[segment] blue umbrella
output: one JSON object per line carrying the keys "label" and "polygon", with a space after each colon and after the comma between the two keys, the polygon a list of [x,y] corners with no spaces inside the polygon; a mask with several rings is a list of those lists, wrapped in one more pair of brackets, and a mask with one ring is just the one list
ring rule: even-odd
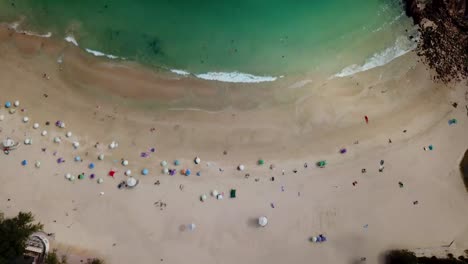
{"label": "blue umbrella", "polygon": [[20,163],[24,166],[28,165],[27,164],[27,160],[24,160]]}
{"label": "blue umbrella", "polygon": [[90,163],[89,165],[89,169],[94,169],[95,166],[94,163]]}
{"label": "blue umbrella", "polygon": [[78,162],[81,161],[81,157],[79,156],[77,156],[73,159]]}
{"label": "blue umbrella", "polygon": [[145,168],[144,168],[141,173],[143,174],[141,175],[147,175],[149,172],[149,170]]}
{"label": "blue umbrella", "polygon": [[191,174],[190,168],[189,170],[188,168],[185,172],[185,175],[188,176]]}
{"label": "blue umbrella", "polygon": [[179,164],[180,166],[180,161],[179,160],[175,160],[174,163],[174,165],[178,166]]}
{"label": "blue umbrella", "polygon": [[11,102],[7,101],[5,104],[6,109],[7,108],[10,108],[11,106]]}

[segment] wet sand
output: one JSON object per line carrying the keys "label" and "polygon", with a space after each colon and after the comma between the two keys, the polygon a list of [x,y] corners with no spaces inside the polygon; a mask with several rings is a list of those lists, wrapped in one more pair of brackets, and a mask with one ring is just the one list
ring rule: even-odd
{"label": "wet sand", "polygon": [[[288,77],[273,83],[243,85],[204,81],[147,69],[129,62],[115,62],[95,58],[66,43],[16,34],[3,27],[0,31],[0,84],[2,102],[20,100],[20,109],[11,116],[3,106],[0,111],[6,118],[0,122],[2,138],[9,136],[22,142],[27,136],[33,139],[32,146],[21,145],[19,149],[1,158],[0,210],[11,216],[21,210],[31,210],[45,226],[46,232],[55,234],[55,242],[99,252],[110,263],[185,263],[189,261],[197,263],[304,263],[312,260],[322,263],[348,263],[365,255],[370,263],[377,263],[380,253],[389,248],[437,247],[455,241],[452,247],[468,248],[468,212],[463,209],[468,200],[458,166],[467,145],[466,84],[444,85],[432,82],[431,74],[414,54],[405,55],[385,66],[347,78],[329,80],[323,76]],[[160,163],[164,159],[170,163],[177,158],[182,164],[171,168],[193,170],[191,177],[162,175]],[[203,203],[199,201],[200,195],[215,189],[228,193],[231,188],[237,189],[237,198],[218,200],[211,197]],[[129,168],[140,182],[134,190],[119,190],[116,185],[127,177],[122,173]],[[90,178],[69,182],[63,177],[67,172],[76,175],[83,172],[88,176],[93,172],[105,181],[100,185]],[[263,214],[270,219],[267,228],[258,228],[254,220]],[[307,239],[323,233],[329,238],[326,243],[312,244]],[[325,169],[316,168],[315,162],[324,159],[329,162]],[[193,231],[183,230],[182,226],[193,222],[198,227]],[[157,150],[145,159],[139,155],[153,147]],[[108,144],[114,140],[119,141],[119,148],[110,151]],[[53,126],[58,119],[66,122],[65,130]],[[379,173],[379,160],[385,160],[385,170]],[[121,158],[131,161],[127,168],[120,165]],[[151,170],[148,176],[139,175],[143,167]],[[111,168],[118,172],[114,178],[106,175]],[[61,136],[62,144],[52,143],[54,136]],[[247,167],[243,173],[235,169],[240,163]],[[197,155],[203,160],[198,166],[192,161]],[[73,150],[72,141],[80,141],[80,148]],[[449,126],[447,120],[457,118],[458,124]],[[72,160],[78,154],[85,161],[77,163]],[[424,151],[423,146],[434,145],[434,151]],[[62,165],[55,162],[60,156],[67,160]],[[260,157],[267,163],[262,166],[255,164]],[[65,131],[73,131],[73,137],[65,138]],[[101,153],[106,155],[104,162],[96,159]],[[25,125],[21,120],[25,115],[31,120]],[[41,168],[33,167],[36,160],[41,160]],[[87,168],[90,161],[97,165],[93,170]],[[64,61],[60,66],[56,61],[62,54]],[[347,154],[338,154],[342,147],[347,148]],[[44,137],[39,134],[44,128],[49,133]],[[456,109],[450,105],[455,100],[459,105]],[[36,130],[31,127],[36,122],[41,126]],[[162,202],[168,205],[163,208],[156,206]],[[21,167],[24,158],[30,163]],[[369,117],[369,125],[364,120],[365,114]]]}

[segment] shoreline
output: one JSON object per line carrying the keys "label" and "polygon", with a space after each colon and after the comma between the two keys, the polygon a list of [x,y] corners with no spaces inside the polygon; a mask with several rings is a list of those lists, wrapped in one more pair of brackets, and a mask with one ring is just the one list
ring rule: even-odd
{"label": "shoreline", "polygon": [[[3,136],[11,136],[20,141],[31,136],[34,145],[23,146],[0,160],[0,164],[5,170],[1,177],[0,200],[12,199],[0,207],[9,216],[21,210],[31,210],[50,232],[55,233],[58,242],[98,251],[112,263],[153,263],[155,259],[170,263],[186,263],[187,257],[198,263],[252,263],[302,263],[311,259],[324,263],[346,263],[362,256],[375,263],[383,250],[396,246],[413,248],[438,245],[455,237],[455,246],[462,248],[468,246],[466,227],[467,212],[460,210],[468,199],[457,168],[458,160],[468,145],[466,115],[464,111],[466,87],[461,84],[446,85],[432,82],[432,75],[413,53],[404,55],[384,66],[346,78],[330,80],[307,75],[297,79],[286,78],[269,84],[230,84],[178,77],[174,75],[147,69],[129,62],[115,63],[88,55],[74,46],[15,33],[3,28],[0,32],[0,83],[3,101],[19,99],[26,111],[9,115],[2,106],[0,111],[6,118],[0,123]],[[161,173],[160,161],[179,159],[183,167],[202,172],[200,176],[169,176]],[[200,195],[215,189],[228,193],[233,187],[238,190],[238,198],[219,201],[212,198],[203,203],[199,201]],[[118,190],[116,184],[128,178],[122,174],[128,167],[141,182],[135,190]],[[64,180],[65,173],[81,174],[95,173],[105,181],[100,185],[88,179],[71,182]],[[325,233],[330,240],[322,245],[309,244],[308,236]],[[271,223],[264,230],[254,227],[251,220],[266,215]],[[66,130],[44,126],[45,121],[65,120]],[[23,159],[42,162],[41,168],[19,165]],[[197,228],[194,232],[182,231],[181,226],[196,222]],[[324,159],[330,162],[325,169],[315,168],[315,162]],[[141,158],[140,154],[153,146],[157,150],[147,158]],[[110,151],[107,147],[112,140],[120,142],[117,149]],[[385,159],[385,173],[378,173],[378,162]],[[448,118],[458,118],[457,126],[447,126]],[[435,146],[434,152],[424,152],[422,147],[430,144]],[[131,161],[126,169],[119,164],[122,157]],[[110,169],[118,170],[116,178],[106,176]],[[62,137],[62,144],[54,144],[51,139],[56,136]],[[139,175],[142,168],[149,168],[150,176]],[[65,130],[73,131],[72,139],[64,138]],[[81,164],[72,160],[77,154],[85,160]],[[195,165],[192,160],[197,156],[202,158],[201,165]],[[58,166],[56,157],[63,157],[68,161]],[[168,203],[166,208],[155,207],[157,201]],[[246,170],[242,172],[235,170],[239,164],[245,164]],[[81,143],[75,151],[71,145],[75,139]],[[105,153],[105,161],[97,161],[98,153]],[[92,171],[86,167],[91,161],[97,164]],[[260,157],[268,162],[262,166],[256,164]],[[48,130],[48,137],[39,136],[43,128]],[[461,104],[457,109],[450,106],[453,100]],[[27,115],[31,121],[22,124],[21,118]],[[40,123],[40,129],[32,130],[33,122]],[[56,59],[62,54],[61,71]],[[348,154],[339,154],[340,148],[347,148]],[[371,119],[367,126],[364,120],[366,114]],[[398,187],[399,180],[405,183],[404,189]],[[368,174],[361,174],[362,168],[368,168]],[[270,164],[276,164],[274,171],[269,169]],[[418,199],[419,206],[412,205]]]}

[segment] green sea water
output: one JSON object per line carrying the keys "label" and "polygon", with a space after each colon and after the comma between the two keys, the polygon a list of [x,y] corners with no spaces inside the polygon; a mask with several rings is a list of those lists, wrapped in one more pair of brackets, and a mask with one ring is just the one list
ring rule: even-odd
{"label": "green sea water", "polygon": [[394,46],[410,26],[409,19],[405,17],[399,0],[297,0],[293,1],[277,0],[95,0],[66,1],[61,0],[0,0],[0,20],[7,22],[18,21],[21,16],[25,18],[21,23],[21,28],[41,33],[52,32],[53,37],[63,38],[72,35],[83,49],[91,49],[148,65],[170,69],[178,69],[197,74],[211,72],[239,72],[262,76],[275,76],[307,73],[317,71],[332,73],[352,64],[363,65],[369,62],[369,58]]}

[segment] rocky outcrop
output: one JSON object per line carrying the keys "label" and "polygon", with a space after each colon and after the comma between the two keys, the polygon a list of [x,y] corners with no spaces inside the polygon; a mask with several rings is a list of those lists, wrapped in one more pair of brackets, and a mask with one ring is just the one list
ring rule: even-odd
{"label": "rocky outcrop", "polygon": [[459,80],[468,78],[468,0],[404,0],[406,13],[409,16],[413,18],[415,24],[419,25],[420,29],[421,37],[418,47],[417,52],[429,66],[435,70],[436,74],[434,78],[443,82],[449,82],[453,80]]}

